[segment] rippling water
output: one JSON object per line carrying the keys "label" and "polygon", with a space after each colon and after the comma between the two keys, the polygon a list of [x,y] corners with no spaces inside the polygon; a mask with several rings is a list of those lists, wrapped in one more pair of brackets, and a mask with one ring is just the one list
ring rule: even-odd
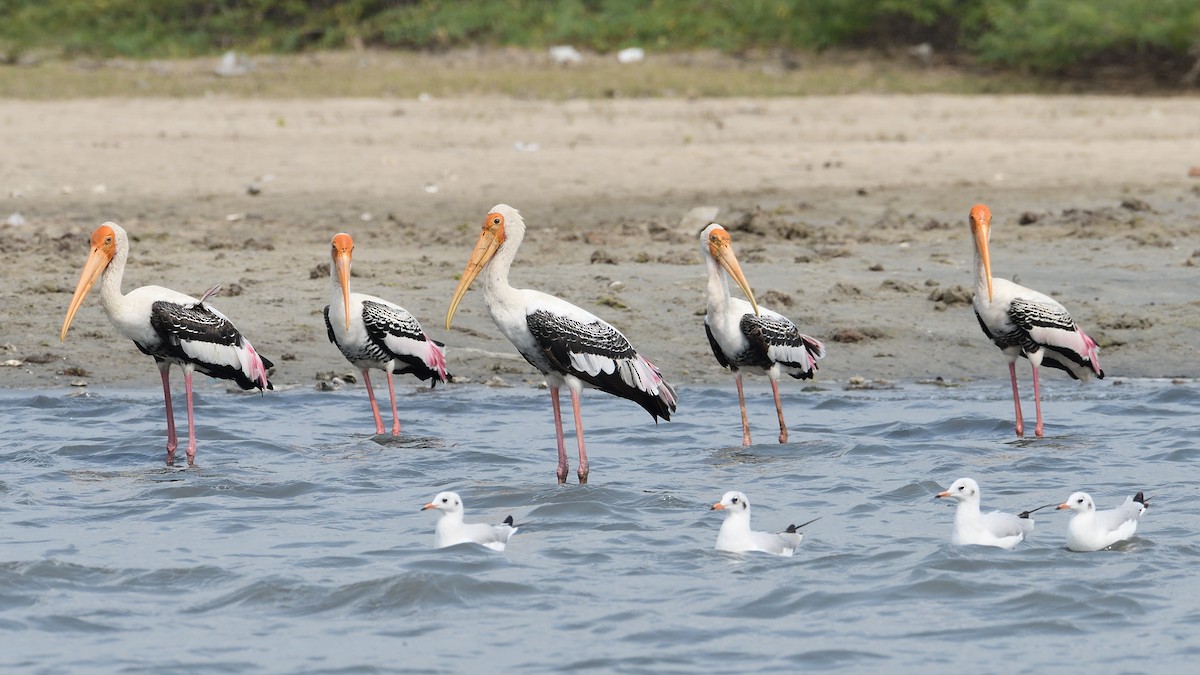
{"label": "rippling water", "polygon": [[[897,673],[956,667],[977,671],[1185,671],[1200,657],[1200,505],[1196,485],[1200,440],[1200,386],[1156,381],[1104,382],[1083,387],[1051,377],[1044,386],[1048,438],[1036,442],[1012,439],[1008,382],[871,391],[783,387],[793,443],[775,444],[774,409],[763,379],[752,381],[750,403],[756,445],[743,450],[733,388],[684,388],[676,421],[657,425],[629,403],[590,391],[583,406],[592,472],[591,485],[554,485],[553,431],[546,391],[459,386],[403,392],[404,439],[378,443],[362,389],[230,396],[218,385],[198,392],[199,470],[164,468],[162,406],[156,391],[0,391],[0,671],[9,672],[132,671],[136,672],[661,671],[853,670]],[[1066,513],[1042,513],[1033,537],[1014,551],[949,545],[953,509],[932,496],[964,474],[981,482],[985,509],[1019,510],[1061,500],[1084,488],[1106,509],[1141,488],[1154,498],[1136,538],[1118,550],[1083,554],[1065,550]],[[775,529],[818,516],[794,558],[713,552],[720,516],[707,508],[730,488],[750,495],[757,529]],[[524,526],[501,555],[475,546],[431,550],[435,515],[417,509],[443,488],[462,493],[469,519],[497,522],[510,513]]]}

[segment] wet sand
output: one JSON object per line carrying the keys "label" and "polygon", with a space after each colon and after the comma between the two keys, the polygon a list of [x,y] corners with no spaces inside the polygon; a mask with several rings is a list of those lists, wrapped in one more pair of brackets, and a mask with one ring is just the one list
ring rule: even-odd
{"label": "wet sand", "polygon": [[1102,346],[1101,362],[1110,377],[1200,377],[1200,181],[1187,173],[1200,159],[1200,98],[876,96],[782,99],[623,100],[547,102],[489,98],[378,100],[107,99],[46,102],[5,101],[0,136],[8,160],[0,164],[0,220],[20,212],[25,224],[0,224],[4,241],[0,325],[0,387],[91,385],[158,386],[153,365],[106,322],[96,297],[90,295],[63,345],[57,336],[87,251],[87,236],[105,219],[122,223],[134,238],[124,288],[159,284],[198,296],[216,282],[225,288],[213,301],[275,364],[275,385],[313,387],[319,373],[352,369],[327,340],[321,310],[329,302],[328,241],[338,230],[356,237],[354,290],[397,301],[418,316],[431,336],[447,343],[451,371],[462,381],[540,382],[540,377],[493,328],[478,287],[466,295],[450,331],[443,324],[448,302],[488,209],[501,201],[521,210],[530,229],[510,276],[514,284],[557,294],[611,321],[676,384],[726,382],[703,337],[705,271],[696,237],[702,223],[681,222],[693,206],[716,207],[760,302],[784,313],[828,346],[817,381],[1006,378],[1003,358],[982,336],[969,305],[972,252],[965,216],[973,203],[986,202],[994,212],[993,272],[1054,295]]}

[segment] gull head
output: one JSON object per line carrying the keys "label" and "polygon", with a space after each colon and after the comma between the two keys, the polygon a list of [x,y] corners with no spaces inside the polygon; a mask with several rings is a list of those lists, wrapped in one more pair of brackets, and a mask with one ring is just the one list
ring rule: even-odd
{"label": "gull head", "polygon": [[977,482],[970,478],[963,478],[957,480],[946,490],[936,495],[937,498],[942,499],[949,498],[959,502],[979,501],[980,497],[980,490]]}

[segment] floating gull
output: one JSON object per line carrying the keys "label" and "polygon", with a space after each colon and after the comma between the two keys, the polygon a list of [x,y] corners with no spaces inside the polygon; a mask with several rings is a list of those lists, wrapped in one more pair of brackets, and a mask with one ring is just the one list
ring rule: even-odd
{"label": "floating gull", "polygon": [[497,551],[504,551],[507,541],[517,530],[511,515],[507,517],[502,525],[474,524],[467,524],[463,522],[464,513],[462,501],[458,494],[453,492],[442,492],[435,496],[433,500],[423,506],[421,510],[436,509],[442,512],[435,529],[435,548],[443,548],[463,543],[476,543]]}
{"label": "floating gull", "polygon": [[1067,548],[1073,551],[1097,551],[1132,537],[1136,532],[1138,521],[1149,506],[1149,499],[1140,490],[1135,496],[1126,498],[1125,502],[1115,509],[1100,511],[1096,511],[1094,502],[1091,496],[1083,492],[1073,493],[1066,502],[1058,505],[1058,509],[1069,509],[1075,512],[1068,526]]}
{"label": "floating gull", "polygon": [[739,553],[743,552],[758,551],[784,556],[792,556],[804,536],[798,530],[818,519],[814,519],[800,525],[790,525],[785,531],[778,533],[759,531],[752,531],[750,523],[750,504],[743,492],[729,491],[724,494],[721,501],[712,505],[710,510],[721,510],[725,512],[725,519],[720,529],[715,546],[716,550]]}
{"label": "floating gull", "polygon": [[1012,549],[1029,535],[1034,530],[1034,522],[1029,515],[1045,506],[1017,515],[996,511],[983,515],[980,509],[980,489],[976,481],[970,478],[960,478],[951,485],[949,489],[936,495],[937,499],[950,498],[957,501],[952,542],[956,545],[980,545]]}

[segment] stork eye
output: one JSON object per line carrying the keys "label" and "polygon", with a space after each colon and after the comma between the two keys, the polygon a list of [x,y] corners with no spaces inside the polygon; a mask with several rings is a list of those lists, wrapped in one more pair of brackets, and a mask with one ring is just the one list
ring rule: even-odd
{"label": "stork eye", "polygon": [[492,218],[492,224],[496,226],[500,225],[502,221],[500,217],[499,216]]}

